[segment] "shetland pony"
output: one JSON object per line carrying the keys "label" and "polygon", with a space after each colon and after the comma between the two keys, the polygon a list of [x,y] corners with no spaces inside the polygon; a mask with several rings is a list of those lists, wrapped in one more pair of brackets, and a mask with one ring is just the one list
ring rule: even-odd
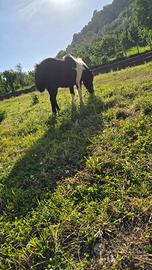
{"label": "shetland pony", "polygon": [[83,103],[81,85],[82,87],[82,82],[89,93],[94,93],[93,82],[93,73],[83,61],[82,59],[73,57],[72,55],[66,55],[62,59],[52,58],[48,58],[42,61],[40,64],[36,65],[35,72],[35,84],[38,91],[43,92],[46,88],[48,91],[50,96],[50,100],[52,107],[52,112],[55,114],[60,109],[58,105],[56,97],[57,97],[58,88],[69,88],[70,90],[72,101],[72,107],[74,104],[74,86],[76,85],[78,92],[80,103]]}

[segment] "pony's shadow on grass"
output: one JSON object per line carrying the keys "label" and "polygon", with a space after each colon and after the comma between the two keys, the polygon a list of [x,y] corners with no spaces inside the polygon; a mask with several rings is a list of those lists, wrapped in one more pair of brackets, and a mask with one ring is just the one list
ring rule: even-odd
{"label": "pony's shadow on grass", "polygon": [[90,139],[99,133],[103,129],[102,118],[103,105],[101,100],[94,96],[90,96],[86,105],[78,110],[71,113],[67,111],[66,113],[62,112],[57,118],[52,118],[47,121],[48,130],[41,139],[38,140],[30,150],[26,153],[24,157],[15,164],[9,176],[5,179],[2,197],[2,212],[4,211],[11,216],[23,216],[38,205],[39,201],[51,195],[59,181],[66,177],[74,176],[78,170],[84,166],[85,161],[85,157],[87,154],[87,148],[90,143]]}

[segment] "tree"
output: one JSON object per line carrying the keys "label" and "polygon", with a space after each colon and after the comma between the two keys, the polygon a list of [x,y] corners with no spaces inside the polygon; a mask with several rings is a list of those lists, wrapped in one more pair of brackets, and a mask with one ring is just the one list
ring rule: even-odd
{"label": "tree", "polygon": [[142,28],[140,32],[141,36],[146,42],[149,46],[152,51],[152,30],[146,28]]}
{"label": "tree", "polygon": [[150,31],[147,31],[147,43],[149,44],[151,51],[152,49],[152,30],[148,30]]}
{"label": "tree", "polygon": [[136,21],[134,21],[136,20],[132,21],[131,25],[130,25],[128,33],[129,33],[129,38],[132,43],[137,47],[138,53],[139,55],[139,49],[140,37],[140,33],[139,28]]}
{"label": "tree", "polygon": [[129,46],[129,42],[128,31],[126,30],[122,32],[121,32],[119,36],[119,41],[121,45],[122,49],[122,50],[125,56],[126,55],[127,57],[127,50]]}
{"label": "tree", "polygon": [[7,70],[3,72],[2,75],[3,84],[7,91],[8,92],[14,92],[16,89],[15,85],[16,83],[17,77],[16,72],[15,72],[12,70]]}
{"label": "tree", "polygon": [[22,66],[20,63],[16,66],[15,70],[16,68],[16,74],[19,86],[23,87],[24,85],[25,87],[25,81],[24,83],[25,76],[25,72],[24,74]]}
{"label": "tree", "polygon": [[30,86],[34,84],[34,72],[35,74],[34,70],[30,71],[25,74],[25,77],[24,82],[26,86]]}
{"label": "tree", "polygon": [[152,0],[136,0],[135,5],[135,10],[138,22],[138,24],[146,28],[151,29],[152,27]]}
{"label": "tree", "polygon": [[59,58],[63,58],[63,57],[66,53],[66,51],[62,50],[60,51],[59,51],[56,57]]}
{"label": "tree", "polygon": [[109,56],[107,57],[114,56],[115,56],[117,49],[116,50],[117,44],[117,40],[114,36],[106,35],[102,38],[100,45],[101,51],[103,56]]}
{"label": "tree", "polygon": [[3,74],[1,72],[0,75],[0,94],[2,94],[6,93],[5,86],[5,84],[3,83],[5,83],[3,78]]}

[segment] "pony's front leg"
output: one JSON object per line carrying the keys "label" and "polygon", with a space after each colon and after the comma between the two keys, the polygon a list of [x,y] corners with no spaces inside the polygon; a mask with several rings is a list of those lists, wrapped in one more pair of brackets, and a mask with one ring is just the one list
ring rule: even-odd
{"label": "pony's front leg", "polygon": [[50,95],[50,100],[52,108],[52,112],[55,116],[56,114],[56,108],[55,99],[53,95]]}
{"label": "pony's front leg", "polygon": [[75,99],[74,86],[71,86],[70,88],[71,100],[72,110],[75,106]]}

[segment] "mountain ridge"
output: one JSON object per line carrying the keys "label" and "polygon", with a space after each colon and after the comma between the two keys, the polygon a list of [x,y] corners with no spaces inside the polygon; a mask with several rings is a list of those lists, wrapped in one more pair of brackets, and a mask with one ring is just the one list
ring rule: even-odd
{"label": "mountain ridge", "polygon": [[[112,33],[116,31],[127,27],[127,26],[131,12],[133,0],[114,0],[111,4],[104,6],[103,9],[98,11],[96,9],[93,13],[92,19],[83,28],[80,32],[74,34],[73,37],[71,44],[66,48],[66,52],[73,52],[74,49],[77,49],[82,48],[89,45],[97,40],[101,39],[103,35],[112,32]],[[62,50],[59,54],[63,52]]]}

